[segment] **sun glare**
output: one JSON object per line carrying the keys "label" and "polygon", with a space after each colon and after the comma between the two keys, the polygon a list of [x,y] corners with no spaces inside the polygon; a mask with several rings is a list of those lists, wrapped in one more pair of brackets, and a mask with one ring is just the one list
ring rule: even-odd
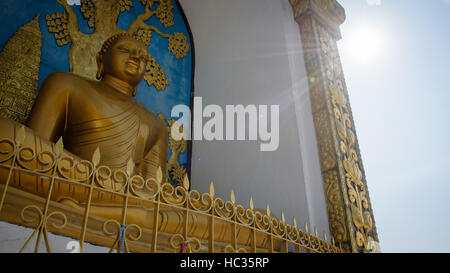
{"label": "sun glare", "polygon": [[347,34],[348,36],[345,46],[347,52],[350,56],[358,61],[365,63],[370,62],[376,61],[382,54],[383,40],[383,36],[379,29],[371,27],[361,27],[355,31]]}

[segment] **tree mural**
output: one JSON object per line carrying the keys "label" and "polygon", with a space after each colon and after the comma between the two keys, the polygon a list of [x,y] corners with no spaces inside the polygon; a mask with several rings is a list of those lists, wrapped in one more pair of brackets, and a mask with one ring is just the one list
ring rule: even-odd
{"label": "tree mural", "polygon": [[[162,37],[168,39],[168,49],[177,59],[186,57],[189,50],[189,45],[187,41],[187,37],[182,33],[177,32],[172,34],[165,33],[156,27],[145,22],[154,16],[156,16],[164,27],[167,28],[174,25],[172,10],[174,6],[171,0],[138,0],[145,8],[145,12],[137,16],[134,21],[130,23],[127,30],[120,29],[117,24],[119,16],[123,11],[129,11],[133,4],[133,0],[82,0],[80,10],[84,18],[88,20],[87,25],[95,30],[91,33],[87,34],[79,30],[78,25],[78,18],[72,6],[65,0],[55,0],[65,9],[64,13],[56,13],[46,16],[47,24],[49,32],[53,33],[55,39],[58,46],[63,46],[70,43],[69,58],[71,72],[90,78],[95,78],[97,67],[95,56],[100,49],[104,41],[115,34],[122,32],[128,32],[137,35],[149,46],[151,42],[152,33],[156,33]],[[163,69],[157,63],[155,58],[152,56],[147,65],[147,69],[144,78],[149,85],[154,85],[158,91],[164,90],[169,83]]]}

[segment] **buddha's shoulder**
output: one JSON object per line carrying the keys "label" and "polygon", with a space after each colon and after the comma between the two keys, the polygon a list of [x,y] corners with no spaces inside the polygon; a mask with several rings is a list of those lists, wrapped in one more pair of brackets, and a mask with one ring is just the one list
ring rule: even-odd
{"label": "buddha's shoulder", "polygon": [[94,81],[84,77],[75,74],[70,72],[58,71],[50,74],[46,77],[45,82],[47,84],[62,86],[70,88],[71,87],[79,87],[85,85],[90,85],[95,82]]}

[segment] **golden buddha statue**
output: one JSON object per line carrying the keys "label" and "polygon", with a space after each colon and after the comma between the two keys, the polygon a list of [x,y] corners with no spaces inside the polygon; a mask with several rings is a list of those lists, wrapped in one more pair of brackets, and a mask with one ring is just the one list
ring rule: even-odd
{"label": "golden buddha statue", "polygon": [[[6,155],[3,139],[17,140],[24,125],[5,118],[0,118],[0,161],[10,168],[0,166],[0,185],[9,180],[9,186],[32,194],[13,195],[24,199],[11,202],[22,208],[22,219],[17,220],[15,215],[6,217],[9,221],[23,223],[23,211],[32,204],[43,204],[49,196],[52,201],[51,206],[70,215],[72,222],[80,223],[88,207],[92,225],[90,241],[104,243],[103,237],[98,235],[98,223],[102,223],[105,231],[105,225],[113,219],[124,226],[133,224],[152,231],[153,241],[162,233],[162,237],[185,232],[194,238],[205,240],[214,232],[214,240],[222,244],[232,239],[232,230],[229,221],[217,221],[211,229],[211,218],[204,213],[188,213],[183,209],[177,209],[177,205],[159,205],[164,203],[159,200],[147,202],[146,198],[123,198],[124,191],[110,173],[100,186],[103,190],[95,190],[88,195],[89,189],[86,185],[88,170],[83,168],[83,160],[91,161],[98,147],[101,155],[99,165],[107,166],[112,171],[127,170],[129,162],[134,162],[134,173],[128,173],[129,177],[136,174],[146,179],[157,178],[157,171],[160,166],[163,176],[161,180],[165,182],[168,139],[167,128],[163,120],[147,109],[134,98],[137,86],[143,78],[149,56],[145,44],[131,34],[124,33],[113,36],[106,41],[97,56],[98,69],[97,82],[68,72],[56,72],[48,76],[43,83],[27,123],[24,136],[20,143],[25,160],[12,159]],[[44,166],[52,160],[45,159],[45,152],[49,151],[57,154],[61,152],[57,142],[60,137],[64,138],[64,149],[58,158],[71,158],[59,171],[69,170],[64,174],[58,173],[55,186],[50,187],[51,163],[49,169]],[[250,245],[250,229],[245,227],[236,227],[236,242],[242,245]],[[256,247],[265,247],[268,243],[266,235],[258,231],[255,235]],[[207,211],[207,201],[200,199],[190,204]],[[67,228],[63,235],[79,236],[77,223],[74,228]],[[183,199],[175,190],[168,193],[176,196],[174,204]],[[79,185],[70,184],[63,182],[71,179],[82,182]],[[227,206],[223,207],[219,205],[217,209],[224,210],[226,214],[231,212]],[[280,242],[275,240],[273,248],[280,249]],[[154,232],[155,220],[158,224],[158,232]],[[11,168],[11,164],[20,164],[19,168]],[[35,199],[34,195],[41,196],[41,200]]]}
{"label": "golden buddha statue", "polygon": [[[157,115],[150,111],[134,98],[137,86],[144,76],[149,55],[145,44],[132,34],[120,33],[108,39],[97,56],[98,69],[97,76],[98,82],[67,72],[55,72],[48,76],[43,83],[27,123],[26,138],[23,146],[30,147],[38,153],[42,150],[54,150],[54,143],[63,136],[65,153],[74,157],[76,161],[91,160],[95,150],[99,148],[101,155],[100,165],[108,166],[112,170],[125,169],[131,158],[135,164],[134,173],[146,178],[155,178],[159,166],[166,175],[166,164],[168,137],[166,125]],[[38,188],[38,177],[20,175],[11,185],[44,196],[47,192],[44,187]],[[52,196],[53,200],[58,201],[67,198],[81,204],[85,192],[59,186]],[[20,125],[8,119],[0,119],[0,129],[3,137],[14,139]],[[116,203],[113,198],[92,197],[93,203]],[[4,180],[3,176],[0,172],[0,180]]]}
{"label": "golden buddha statue", "polygon": [[120,34],[112,37],[105,42],[101,50],[97,55],[98,68],[97,77],[100,81],[93,81],[67,72],[57,72],[50,75],[43,83],[27,124],[38,135],[53,142],[63,135],[65,147],[74,154],[84,159],[91,159],[96,148],[100,147],[102,158],[100,164],[109,166],[113,169],[124,169],[131,157],[136,164],[136,171],[145,178],[154,176],[158,166],[164,166],[166,161],[168,140],[166,126],[163,121],[134,98],[137,86],[144,76],[149,55],[144,43],[137,40],[128,34]]}

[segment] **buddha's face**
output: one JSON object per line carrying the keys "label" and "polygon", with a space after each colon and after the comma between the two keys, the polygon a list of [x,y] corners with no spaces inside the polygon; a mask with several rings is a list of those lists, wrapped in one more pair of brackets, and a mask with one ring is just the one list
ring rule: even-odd
{"label": "buddha's face", "polygon": [[104,69],[104,74],[112,76],[128,83],[134,86],[138,84],[143,77],[145,72],[149,54],[148,53],[145,44],[130,37],[123,37],[113,42],[113,43],[103,57],[101,61]]}

